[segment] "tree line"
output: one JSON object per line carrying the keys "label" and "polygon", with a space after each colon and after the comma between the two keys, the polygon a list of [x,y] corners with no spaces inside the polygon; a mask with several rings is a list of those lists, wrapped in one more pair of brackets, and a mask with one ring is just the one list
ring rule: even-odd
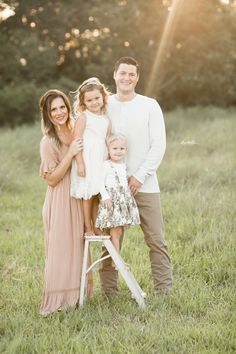
{"label": "tree line", "polygon": [[96,76],[107,85],[111,92],[115,90],[112,75],[115,61],[121,56],[131,55],[141,63],[141,75],[137,90],[156,98],[166,111],[178,106],[207,105],[227,106],[235,104],[236,84],[235,80],[236,74],[236,2],[232,0],[118,0],[70,0],[66,1],[30,0],[22,0],[18,2],[8,0],[0,4],[0,12],[8,6],[14,11],[13,15],[1,21],[0,42],[1,49],[0,70],[1,85],[0,90],[0,125],[15,125],[34,122],[38,117],[38,98],[46,89],[55,87],[68,93],[75,90],[82,81],[91,76]]}

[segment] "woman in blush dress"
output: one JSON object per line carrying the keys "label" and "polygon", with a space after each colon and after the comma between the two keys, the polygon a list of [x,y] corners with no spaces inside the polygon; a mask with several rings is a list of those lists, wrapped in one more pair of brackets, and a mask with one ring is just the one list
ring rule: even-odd
{"label": "woman in blush dress", "polygon": [[[40,175],[48,184],[43,210],[44,235],[45,239],[45,279],[43,297],[40,309],[40,314],[44,316],[56,311],[76,306],[79,298],[81,273],[83,254],[83,245],[84,221],[81,201],[70,197],[70,183],[71,163],[73,158],[83,147],[81,139],[73,139],[73,121],[71,117],[71,106],[68,98],[63,92],[56,90],[49,90],[40,98],[40,107],[43,136],[40,145],[40,154],[41,158]],[[88,293],[91,294],[92,288],[92,281],[91,276],[88,285]]]}

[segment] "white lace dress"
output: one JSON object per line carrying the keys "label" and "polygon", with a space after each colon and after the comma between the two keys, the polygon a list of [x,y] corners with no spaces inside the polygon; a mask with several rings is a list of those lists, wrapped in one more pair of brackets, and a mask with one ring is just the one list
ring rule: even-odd
{"label": "white lace dress", "polygon": [[108,128],[109,124],[109,118],[105,115],[97,115],[87,110],[83,112],[86,118],[86,125],[83,136],[83,157],[85,165],[86,173],[86,177],[81,177],[77,175],[77,164],[74,158],[72,162],[71,177],[71,196],[78,199],[90,199],[94,195],[99,194],[102,177],[102,166],[104,161],[107,157],[107,150],[105,142]]}

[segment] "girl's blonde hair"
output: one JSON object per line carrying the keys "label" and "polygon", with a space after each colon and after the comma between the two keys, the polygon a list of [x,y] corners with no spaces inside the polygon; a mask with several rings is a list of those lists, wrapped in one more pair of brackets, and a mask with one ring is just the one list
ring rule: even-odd
{"label": "girl's blonde hair", "polygon": [[120,134],[113,134],[109,136],[106,140],[107,147],[109,148],[109,147],[114,141],[121,140],[125,142],[125,143],[127,147],[127,141],[126,137],[122,134],[118,133]]}
{"label": "girl's blonde hair", "polygon": [[52,90],[48,90],[41,98],[40,97],[39,104],[41,119],[41,128],[44,135],[48,137],[51,140],[52,144],[55,148],[59,148],[61,146],[61,142],[58,136],[58,135],[55,124],[52,122],[51,111],[51,105],[53,100],[57,98],[62,98],[68,111],[68,119],[66,123],[67,127],[71,130],[73,127],[73,120],[71,114],[71,107],[69,99],[64,93],[60,91],[55,89],[50,89]]}
{"label": "girl's blonde hair", "polygon": [[86,109],[86,106],[84,102],[84,97],[86,92],[88,92],[92,91],[96,89],[102,94],[103,98],[103,104],[102,109],[101,107],[103,113],[105,112],[108,99],[110,93],[109,92],[105,86],[105,85],[101,83],[99,79],[95,77],[91,77],[83,82],[75,92],[75,100],[73,106],[74,115],[77,116]]}

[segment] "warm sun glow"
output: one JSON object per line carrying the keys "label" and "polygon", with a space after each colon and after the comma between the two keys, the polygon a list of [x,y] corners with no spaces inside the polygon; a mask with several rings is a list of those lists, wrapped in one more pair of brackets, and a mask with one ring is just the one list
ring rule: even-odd
{"label": "warm sun glow", "polygon": [[[151,71],[149,81],[148,79],[148,84],[146,88],[146,94],[149,95],[152,93],[155,84],[155,91],[158,92],[158,88],[160,88],[161,82],[161,65],[164,53],[166,52],[169,47],[171,43],[171,38],[175,28],[179,14],[181,9],[184,4],[184,0],[173,0],[173,2],[168,9],[169,13],[168,13],[165,25],[161,36],[159,45]],[[178,43],[176,48],[180,49],[182,45]]]}
{"label": "warm sun glow", "polygon": [[0,13],[0,22],[5,20],[10,17],[15,15],[15,13],[13,9],[11,7],[4,3],[1,3],[2,10],[1,8]]}
{"label": "warm sun glow", "polygon": [[27,60],[24,58],[20,58],[20,60],[19,61],[22,66],[26,66],[27,64]]}

